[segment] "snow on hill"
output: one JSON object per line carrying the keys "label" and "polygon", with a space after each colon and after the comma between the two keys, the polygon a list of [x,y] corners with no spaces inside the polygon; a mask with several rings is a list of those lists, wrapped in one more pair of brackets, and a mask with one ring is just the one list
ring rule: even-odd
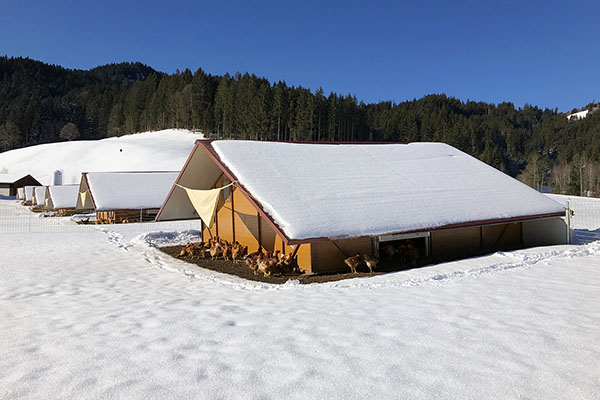
{"label": "snow on hill", "polygon": [[61,170],[63,174],[63,184],[79,184],[81,172],[118,171],[177,171],[181,169],[193,147],[195,140],[203,138],[201,134],[196,134],[186,130],[169,129],[161,131],[149,132],[91,141],[79,141],[45,144],[0,153],[0,171],[12,175],[23,175],[30,174],[40,181],[43,185],[52,185],[54,171]]}
{"label": "snow on hill", "polygon": [[567,117],[568,120],[575,119],[582,119],[586,117],[589,112],[589,110],[584,110],[582,111],[577,112],[570,114],[568,114]]}

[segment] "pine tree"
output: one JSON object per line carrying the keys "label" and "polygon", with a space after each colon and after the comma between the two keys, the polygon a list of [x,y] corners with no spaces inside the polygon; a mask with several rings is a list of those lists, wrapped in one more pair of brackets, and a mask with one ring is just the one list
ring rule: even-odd
{"label": "pine tree", "polygon": [[308,89],[298,88],[299,93],[296,105],[296,111],[294,124],[291,132],[292,140],[297,141],[308,141],[313,140],[313,128],[314,104],[313,97]]}

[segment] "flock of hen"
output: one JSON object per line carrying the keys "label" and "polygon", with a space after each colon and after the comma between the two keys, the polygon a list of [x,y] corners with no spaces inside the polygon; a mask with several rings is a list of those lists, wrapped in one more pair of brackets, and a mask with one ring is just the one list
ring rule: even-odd
{"label": "flock of hen", "polygon": [[[221,257],[225,260],[231,260],[235,263],[244,262],[257,276],[260,271],[265,277],[269,277],[273,273],[299,272],[293,253],[283,254],[278,249],[274,252],[264,251],[261,246],[256,252],[248,254],[248,247],[242,245],[237,241],[230,243],[224,239],[216,236],[205,242],[194,242],[183,246],[180,252],[176,257],[205,258],[217,259]],[[401,262],[410,262],[415,266],[420,255],[420,251],[411,241],[395,246],[388,242],[380,247],[380,251],[391,262],[395,256],[399,256]],[[352,273],[357,273],[357,268],[364,263],[372,274],[380,260],[379,251],[376,251],[373,256],[357,254],[344,260],[345,264],[349,267]]]}
{"label": "flock of hen", "polygon": [[298,270],[292,253],[282,255],[280,249],[274,252],[268,251],[264,252],[261,246],[256,252],[248,254],[248,246],[243,246],[237,241],[231,243],[217,236],[210,239],[206,242],[194,242],[183,246],[180,252],[176,257],[205,258],[210,257],[212,261],[221,257],[225,260],[231,260],[235,263],[240,262],[244,262],[253,271],[254,275],[258,275],[259,271],[263,273],[265,277],[269,277],[272,273],[277,272],[284,273]]}
{"label": "flock of hen", "polygon": [[[390,243],[386,243],[380,247],[381,252],[385,255],[388,260],[392,261],[395,256],[399,256],[401,262],[409,262],[413,265],[416,265],[417,261],[420,256],[420,250],[410,241],[407,243],[394,246]],[[359,252],[355,255],[344,260],[345,264],[349,267],[352,273],[357,273],[357,268],[364,263],[369,269],[371,274],[376,267],[380,260],[380,256],[379,251],[376,251],[372,257],[365,253],[362,257]]]}

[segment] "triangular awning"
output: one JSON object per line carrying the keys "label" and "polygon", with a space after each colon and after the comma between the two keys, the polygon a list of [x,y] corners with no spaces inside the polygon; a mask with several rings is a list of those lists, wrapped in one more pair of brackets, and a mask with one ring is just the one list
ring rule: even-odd
{"label": "triangular awning", "polygon": [[192,189],[179,185],[178,186],[186,191],[188,197],[194,208],[206,226],[211,227],[213,222],[216,211],[221,190],[232,185],[233,183],[226,186],[216,189],[204,190]]}
{"label": "triangular awning", "polygon": [[85,204],[87,195],[87,191],[83,192],[81,192],[79,193],[81,201],[82,207],[83,208],[85,208]]}

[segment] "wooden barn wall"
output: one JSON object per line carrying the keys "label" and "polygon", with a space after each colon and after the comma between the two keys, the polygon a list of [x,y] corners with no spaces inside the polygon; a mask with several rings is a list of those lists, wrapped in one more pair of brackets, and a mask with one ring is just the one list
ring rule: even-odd
{"label": "wooden barn wall", "polygon": [[509,224],[485,226],[481,227],[482,231],[482,248],[489,251],[511,249],[522,247],[522,236],[521,223],[509,223]]}
{"label": "wooden barn wall", "polygon": [[259,218],[257,210],[256,210],[239,190],[234,189],[232,193],[235,208],[234,211],[234,219],[236,238],[237,241],[248,247],[248,252],[253,252],[258,250],[260,243],[259,232]]}
{"label": "wooden barn wall", "polygon": [[567,223],[563,217],[553,217],[555,218],[550,218],[523,222],[523,229],[524,243],[526,247],[566,244],[569,242],[569,236],[567,228]]}
{"label": "wooden barn wall", "polygon": [[462,256],[474,254],[479,254],[483,252],[518,248],[522,247],[522,223],[509,223],[505,224],[442,230],[431,232],[431,253],[435,256]]}
{"label": "wooden barn wall", "polygon": [[[215,221],[211,228],[204,227],[203,234],[203,240],[208,240],[212,236],[218,236],[230,242],[237,241],[248,248],[248,253],[256,252],[261,245],[265,251],[274,251],[279,250],[283,253],[289,253],[295,251],[293,247],[285,245],[283,239],[277,235],[273,229],[248,200],[237,188],[231,187],[229,197],[220,200],[217,211]],[[305,270],[310,272],[311,260],[310,244],[302,244],[298,250],[297,257],[298,265]],[[214,187],[220,187],[224,185],[225,176],[223,174],[217,181]]]}
{"label": "wooden barn wall", "polygon": [[152,222],[159,209],[144,209],[140,210],[122,210],[100,211],[96,212],[98,223],[106,223],[117,224],[126,222],[127,223]]}
{"label": "wooden barn wall", "polygon": [[[315,272],[312,257],[312,248],[313,244],[301,244],[296,254],[296,260],[299,267],[304,271],[308,273],[312,273]],[[291,248],[288,246],[288,253]]]}
{"label": "wooden barn wall", "polygon": [[349,268],[344,262],[345,259],[358,253],[362,255],[367,254],[371,255],[373,251],[372,239],[368,237],[362,238],[336,240],[335,243],[330,241],[316,242],[311,244],[312,268],[312,272],[330,272],[343,271]]}
{"label": "wooden barn wall", "polygon": [[465,255],[475,253],[481,251],[481,244],[480,227],[469,227],[465,228],[451,229],[436,231],[431,232],[431,254],[435,256],[446,256]]}

